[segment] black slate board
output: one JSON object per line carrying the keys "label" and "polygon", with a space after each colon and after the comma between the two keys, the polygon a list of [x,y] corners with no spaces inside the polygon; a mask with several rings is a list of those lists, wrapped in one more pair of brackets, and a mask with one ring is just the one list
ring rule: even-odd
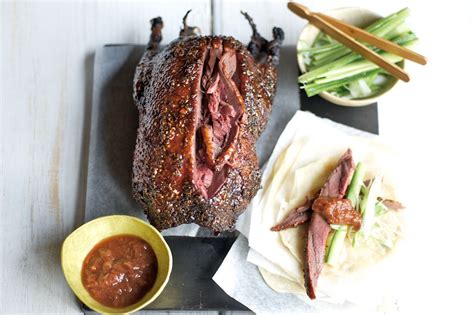
{"label": "black slate board", "polygon": [[379,134],[378,117],[378,108],[377,103],[362,107],[348,107],[335,105],[324,99],[319,96],[308,98],[303,90],[300,89],[300,98],[301,110],[309,111],[320,117],[330,119],[336,122],[375,134]]}
{"label": "black slate board", "polygon": [[[128,45],[108,45],[96,51],[94,70],[93,105],[92,109],[85,220],[88,221],[101,216],[113,214],[126,214],[144,218],[142,211],[131,197],[131,167],[138,117],[131,96],[132,82],[135,68],[144,50],[144,46]],[[218,237],[211,237],[209,232],[202,228],[195,237],[169,236],[165,237],[172,251],[174,262],[170,281],[161,295],[141,312],[156,311],[239,311],[243,313],[251,313],[246,307],[225,294],[223,290],[213,282],[212,277],[226,255],[235,240],[234,236],[228,233]],[[297,81],[298,71],[296,62],[295,47],[287,46],[282,49],[277,93],[273,106],[272,115],[265,131],[257,144],[257,153],[261,166],[268,159],[279,136],[292,116],[299,108],[310,111],[320,116],[369,132],[378,133],[377,104],[359,108],[336,107],[319,97],[307,98],[303,91],[298,89]],[[89,309],[84,306],[85,313],[94,313]]]}
{"label": "black slate board", "polygon": [[148,307],[148,309],[159,310],[183,310],[194,311],[217,310],[239,310],[244,311],[249,309],[228,296],[212,279],[213,276],[219,267],[236,238],[185,237],[175,236],[170,236],[165,239],[171,248],[174,262],[172,274],[169,283],[164,290],[158,299]]}

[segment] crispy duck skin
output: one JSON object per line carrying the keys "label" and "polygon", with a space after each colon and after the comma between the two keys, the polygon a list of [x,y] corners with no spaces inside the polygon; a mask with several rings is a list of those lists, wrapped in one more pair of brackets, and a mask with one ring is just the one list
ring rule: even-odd
{"label": "crispy duck skin", "polygon": [[179,37],[161,51],[159,49],[163,24],[161,18],[153,19],[149,45],[136,70],[134,82],[134,100],[139,112],[139,124],[133,162],[133,192],[135,199],[141,203],[151,224],[160,230],[192,222],[219,232],[233,229],[237,217],[244,211],[260,186],[260,172],[254,145],[264,129],[269,116],[276,87],[280,47],[284,36],[281,29],[273,28],[273,41],[266,41],[257,31],[255,25],[249,16],[244,14],[251,24],[253,34],[248,48],[233,38],[224,36],[198,36],[199,29],[186,25],[186,15],[183,21],[184,26]]}

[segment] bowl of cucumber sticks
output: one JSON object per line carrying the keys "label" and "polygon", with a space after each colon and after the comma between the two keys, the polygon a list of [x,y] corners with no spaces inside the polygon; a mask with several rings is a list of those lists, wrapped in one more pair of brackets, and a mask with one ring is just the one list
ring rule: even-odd
{"label": "bowl of cucumber sticks", "polygon": [[[301,74],[298,78],[301,88],[305,90],[308,97],[318,95],[335,104],[345,106],[363,106],[372,104],[394,87],[398,80],[383,69],[338,42],[311,24],[307,24],[300,35],[297,45],[297,60]],[[385,17],[366,9],[349,7],[337,9],[327,12],[326,14],[349,24],[362,28],[375,35],[393,42],[398,45],[411,49],[417,41],[417,37],[408,26],[405,21],[409,14],[410,9],[406,8]],[[369,45],[366,46],[371,49],[390,62],[395,63],[404,69],[404,58],[384,51]]]}

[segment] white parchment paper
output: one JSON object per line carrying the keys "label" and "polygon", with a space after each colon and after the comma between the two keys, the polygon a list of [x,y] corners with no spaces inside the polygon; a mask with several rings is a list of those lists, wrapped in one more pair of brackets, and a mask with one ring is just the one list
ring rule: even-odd
{"label": "white parchment paper", "polygon": [[[321,285],[326,287],[329,291],[320,293],[317,301],[311,301],[304,295],[277,293],[267,286],[259,271],[257,266],[275,274],[288,278],[293,276],[273,263],[268,257],[285,259],[283,255],[290,257],[288,253],[280,252],[276,253],[273,248],[266,247],[264,242],[259,242],[264,233],[258,232],[258,236],[252,234],[252,223],[253,210],[260,206],[262,190],[261,189],[252,202],[248,210],[238,219],[237,228],[241,234],[226,257],[213,279],[228,294],[258,314],[271,313],[321,313],[325,314],[350,310],[350,314],[366,314],[382,312],[386,314],[397,313],[397,302],[395,298],[386,303],[383,309],[371,299],[371,294],[382,288],[378,285],[367,292],[343,292],[331,291],[332,285],[323,279]],[[291,142],[309,136],[334,134],[373,138],[377,136],[325,119],[320,118],[308,112],[298,111],[283,131],[267,164],[262,177],[263,185],[269,176],[268,169],[272,169],[273,165],[280,154]],[[372,279],[372,283],[377,283],[377,279]],[[249,236],[251,241],[249,246]]]}

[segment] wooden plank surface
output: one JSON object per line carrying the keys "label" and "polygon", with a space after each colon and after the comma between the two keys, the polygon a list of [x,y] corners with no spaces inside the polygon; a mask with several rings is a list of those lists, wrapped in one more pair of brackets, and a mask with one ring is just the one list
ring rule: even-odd
{"label": "wooden plank surface", "polygon": [[1,228],[2,252],[0,283],[1,293],[0,312],[37,312],[60,313],[78,312],[79,308],[63,277],[60,267],[60,246],[66,235],[82,222],[83,214],[91,97],[93,55],[95,48],[108,43],[124,43],[145,44],[149,37],[149,19],[161,14],[165,22],[164,42],[168,42],[177,37],[182,17],[188,8],[194,9],[188,22],[200,26],[204,32],[209,33],[211,25],[211,12],[210,1],[168,1],[123,2],[118,1],[108,2],[91,1],[75,2],[1,2],[2,100],[1,114],[2,146]]}
{"label": "wooden plank surface", "polygon": [[[268,36],[273,25],[282,26],[287,34],[286,43],[294,43],[304,22],[290,15],[283,0],[214,0],[211,10],[211,0],[113,1],[91,1],[57,2],[5,1],[0,2],[0,65],[1,69],[0,114],[0,313],[78,313],[79,308],[60,271],[59,259],[60,245],[65,236],[81,223],[83,214],[91,97],[93,53],[96,47],[109,43],[146,43],[149,33],[148,19],[160,14],[165,20],[164,43],[174,39],[178,31],[184,11],[193,8],[189,23],[200,26],[205,34],[210,34],[212,24],[216,33],[233,35],[246,43],[251,31],[237,11],[246,10],[253,16],[262,34]],[[459,135],[473,134],[471,116],[467,114],[472,100],[466,96],[471,89],[472,62],[465,62],[474,47],[465,31],[474,29],[470,1],[440,2],[411,1],[347,0],[304,0],[305,4],[317,10],[346,6],[362,6],[385,15],[407,5],[413,9],[410,23],[422,40],[417,50],[427,55],[430,63],[424,68],[408,63],[408,69],[413,78],[411,84],[400,84],[380,104],[380,134],[403,144],[412,157],[411,164],[425,166],[415,171],[419,177],[432,178],[433,174],[428,171],[439,169],[439,165],[448,165],[450,171],[436,172],[437,182],[458,183],[443,189],[446,196],[469,195],[455,187],[471,187],[466,180],[473,177],[458,162],[459,156],[471,156],[470,146],[459,146],[451,139],[459,139]],[[425,256],[416,259],[410,269],[417,270],[406,293],[414,296],[413,307],[427,305],[418,293],[422,292],[438,305],[441,285],[426,287],[422,283],[432,283],[436,265],[427,262],[431,251],[449,247],[452,253],[466,252],[462,242],[439,243],[430,238],[436,236],[428,232],[429,239],[414,240],[415,249],[424,248]],[[458,300],[471,301],[457,290],[463,286],[445,285]],[[423,200],[430,213],[441,214],[446,210],[438,204],[426,205],[430,200]],[[428,187],[417,187],[418,196],[428,196],[435,190]],[[457,256],[459,278],[465,277],[463,262],[469,262]],[[456,230],[457,240],[472,239],[468,235],[461,237],[460,233],[468,233],[470,229]],[[426,152],[437,152],[437,158],[424,159]],[[449,207],[460,211],[469,209],[463,206],[456,207],[450,199]],[[456,179],[444,177],[450,174],[460,174]],[[428,226],[420,215],[420,226]],[[454,25],[457,32],[445,25]],[[452,271],[448,277],[456,279]]]}

